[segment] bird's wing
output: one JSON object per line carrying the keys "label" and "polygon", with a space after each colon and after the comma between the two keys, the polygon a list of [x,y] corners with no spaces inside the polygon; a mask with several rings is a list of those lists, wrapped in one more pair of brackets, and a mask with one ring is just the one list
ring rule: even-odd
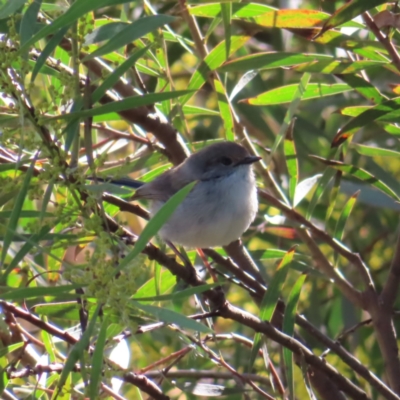
{"label": "bird's wing", "polygon": [[[189,183],[193,181],[189,176],[185,176],[181,174],[176,174],[177,170],[176,168],[168,171],[158,177],[152,181],[144,184],[144,185],[137,189],[132,199],[143,199],[156,200],[165,202],[173,195],[178,191]],[[179,176],[179,179],[176,177]]]}

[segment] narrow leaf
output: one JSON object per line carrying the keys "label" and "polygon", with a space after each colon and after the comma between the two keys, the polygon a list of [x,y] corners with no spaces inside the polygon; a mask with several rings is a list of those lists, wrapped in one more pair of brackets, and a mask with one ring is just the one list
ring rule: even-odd
{"label": "narrow leaf", "polygon": [[348,200],[343,208],[341,213],[337,221],[336,227],[334,233],[334,238],[338,239],[340,241],[343,239],[344,231],[346,223],[355,204],[360,191],[359,191],[352,195]]}
{"label": "narrow leaf", "polygon": [[37,30],[37,17],[41,6],[42,0],[34,0],[29,6],[26,11],[22,18],[20,28],[20,44],[23,45],[28,39],[32,37]]}
{"label": "narrow leaf", "polygon": [[93,353],[90,377],[90,381],[88,391],[89,396],[91,400],[97,399],[99,394],[99,389],[100,383],[102,379],[103,361],[104,352],[106,341],[107,336],[106,335],[109,324],[107,317],[105,317],[100,329],[97,339],[95,348]]}
{"label": "narrow leaf", "polygon": [[290,124],[294,117],[303,95],[307,88],[308,83],[311,77],[310,73],[304,73],[301,78],[288,109],[285,115],[284,120],[280,128],[280,130],[276,138],[270,153],[269,158],[271,159],[279,146]]}
{"label": "narrow leaf", "polygon": [[57,32],[49,41],[37,59],[33,69],[31,77],[31,82],[34,82],[37,75],[41,69],[44,65],[47,59],[64,37],[67,31],[68,31],[68,27],[64,27]]}
{"label": "narrow leaf", "polygon": [[353,0],[347,3],[336,11],[332,16],[325,21],[321,34],[328,30],[344,23],[351,20],[357,16],[368,10],[387,2],[384,0]]}
{"label": "narrow leaf", "polygon": [[352,165],[345,164],[338,161],[330,160],[315,156],[310,156],[313,158],[333,168],[344,172],[362,181],[371,185],[377,189],[390,196],[393,200],[399,201],[400,199],[396,192],[383,182],[379,180],[371,174],[365,170]]}
{"label": "narrow leaf", "polygon": [[352,149],[353,148],[360,154],[367,156],[374,157],[391,157],[400,158],[400,152],[392,150],[381,148],[380,148],[373,146],[369,146],[353,143],[351,145]]}
{"label": "narrow leaf", "polygon": [[335,59],[331,56],[316,54],[290,53],[285,52],[267,52],[263,53],[258,53],[245,56],[227,62],[218,68],[218,71],[223,72],[232,72],[254,70],[272,69],[276,68],[292,66],[318,60],[325,60],[334,61]]}
{"label": "narrow leaf", "polygon": [[0,19],[4,19],[12,15],[18,11],[27,1],[28,0],[8,0],[0,9]]}
{"label": "narrow leaf", "polygon": [[[50,24],[45,26],[38,32],[19,49],[21,53],[25,52],[30,46],[43,38],[56,32],[60,29],[71,25],[82,16],[91,11],[110,5],[116,5],[128,2],[130,0],[99,0],[95,1],[91,0],[80,0],[74,2],[70,7]],[[26,1],[18,0],[10,0],[11,4],[20,2],[23,3]],[[0,18],[4,18],[0,13]]]}
{"label": "narrow leaf", "polygon": [[293,202],[293,207],[295,207],[300,203],[302,199],[306,197],[309,192],[322,176],[322,174],[317,174],[309,178],[307,178],[302,181],[297,185]]}
{"label": "narrow leaf", "polygon": [[[212,50],[200,64],[196,70],[193,74],[188,85],[188,89],[196,90],[200,89],[207,80],[210,73],[219,67],[226,59],[226,45],[224,40]],[[230,50],[230,54],[232,54],[240,48],[249,40],[249,36],[231,36]],[[187,95],[181,99],[181,104],[183,105],[188,102],[194,93],[192,93]]]}
{"label": "narrow leaf", "polygon": [[136,256],[142,252],[152,237],[156,235],[159,230],[166,222],[180,204],[190,192],[196,183],[197,182],[191,182],[168,199],[168,201],[164,204],[147,224],[137,241],[132,251],[126,256],[115,270],[115,274],[116,274],[131,262]]}
{"label": "narrow leaf", "polygon": [[18,219],[19,221],[21,211],[29,188],[30,181],[33,175],[34,167],[37,158],[33,159],[29,168],[25,174],[24,180],[18,193],[15,199],[14,205],[5,234],[3,244],[1,259],[1,265],[4,266],[4,262],[10,245],[12,241],[12,238],[17,229]]}
{"label": "narrow leaf", "polygon": [[[285,255],[280,262],[261,302],[260,309],[260,319],[264,321],[269,321],[272,317],[282,289],[288,271],[288,267],[293,259],[295,251],[295,247],[292,247]],[[260,333],[256,333],[254,339],[250,358],[249,369],[251,369],[253,365],[262,343],[262,336]]]}
{"label": "narrow leaf", "polygon": [[132,108],[153,104],[157,102],[172,99],[192,93],[191,89],[190,90],[176,91],[157,93],[153,93],[142,95],[128,97],[122,100],[113,102],[105,105],[82,111],[79,111],[63,115],[54,116],[48,119],[61,119],[69,121],[79,118],[84,118],[92,116],[101,115],[113,112],[120,112]]}
{"label": "narrow leaf", "polygon": [[126,60],[120,65],[106,78],[102,82],[95,90],[92,95],[92,105],[98,102],[108,90],[114,86],[125,72],[127,72],[141,57],[145,55],[150,46],[147,46],[143,48],[136,51]]}
{"label": "narrow leaf", "polygon": [[194,330],[198,332],[205,333],[213,333],[213,330],[206,326],[181,314],[171,310],[164,308],[154,306],[150,305],[146,305],[136,302],[132,302],[136,307],[156,317],[160,321],[170,324],[175,324],[184,329],[189,329]]}
{"label": "narrow leaf", "polygon": [[234,122],[229,101],[226,94],[225,89],[221,82],[217,79],[214,80],[215,89],[217,93],[218,99],[218,104],[220,112],[221,117],[223,121],[225,136],[226,140],[233,141],[235,137],[234,133]]}
{"label": "narrow leaf", "polygon": [[[260,94],[254,97],[242,100],[241,102],[259,106],[263,105],[282,104],[287,103],[292,101],[294,95],[298,89],[298,85],[294,84],[292,85],[282,86]],[[325,97],[343,93],[353,90],[348,84],[331,84],[309,83],[306,88],[302,96],[302,100],[306,100]]]}
{"label": "narrow leaf", "polygon": [[151,296],[149,297],[139,297],[137,294],[132,297],[132,300],[139,301],[162,301],[173,300],[184,299],[193,295],[199,294],[211,289],[221,284],[218,283],[211,284],[207,284],[186,289],[176,292],[168,294]]}
{"label": "narrow leaf", "polygon": [[345,126],[341,128],[335,136],[332,142],[332,147],[337,147],[349,138],[355,133],[362,127],[369,124],[374,121],[382,119],[390,115],[392,117],[398,118],[400,115],[400,97],[398,97],[393,99],[383,102],[375,106],[368,109],[357,116],[348,122]]}
{"label": "narrow leaf", "polygon": [[101,56],[112,52],[138,39],[159,28],[176,20],[176,17],[159,14],[140,18],[127,26],[114,36],[104,45],[99,48],[83,59],[86,60]]}
{"label": "narrow leaf", "polygon": [[289,198],[292,204],[294,203],[295,193],[299,175],[298,160],[297,155],[296,148],[293,135],[294,125],[294,118],[290,124],[286,133],[284,141],[284,151],[286,164],[289,176]]}
{"label": "narrow leaf", "polygon": [[[293,336],[297,305],[299,301],[301,290],[306,279],[307,275],[303,274],[297,279],[290,293],[288,301],[286,307],[282,326],[283,330],[288,336]],[[289,349],[284,347],[283,350],[283,356],[286,369],[286,376],[287,378],[290,396],[290,400],[294,400],[295,396],[294,385],[294,377],[293,354]]]}
{"label": "narrow leaf", "polygon": [[38,297],[45,296],[55,296],[77,289],[84,287],[82,285],[74,284],[69,285],[65,285],[53,287],[31,287],[14,289],[4,288],[2,290],[2,296],[1,296],[3,300],[11,300],[13,301]]}
{"label": "narrow leaf", "polygon": [[230,3],[221,3],[221,11],[223,23],[224,25],[226,49],[226,59],[230,58],[229,57],[230,52],[231,34],[231,29],[232,7],[232,3],[228,2]]}

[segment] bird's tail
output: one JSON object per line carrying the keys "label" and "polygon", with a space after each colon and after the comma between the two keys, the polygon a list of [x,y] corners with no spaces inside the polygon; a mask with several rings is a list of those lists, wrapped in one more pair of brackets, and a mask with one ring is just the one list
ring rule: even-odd
{"label": "bird's tail", "polygon": [[90,177],[85,178],[91,181],[96,181],[105,183],[109,183],[120,186],[123,186],[131,188],[136,189],[144,185],[144,182],[125,177],[126,178],[120,178],[116,179],[109,177],[110,178],[105,178],[95,177],[97,178],[91,177]]}

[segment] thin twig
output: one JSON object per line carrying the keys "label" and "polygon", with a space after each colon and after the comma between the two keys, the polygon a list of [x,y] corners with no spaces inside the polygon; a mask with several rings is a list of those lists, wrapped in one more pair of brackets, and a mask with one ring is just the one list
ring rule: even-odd
{"label": "thin twig", "polygon": [[380,295],[380,299],[385,306],[392,309],[397,296],[399,291],[400,281],[400,235],[399,233],[397,240],[394,257],[393,257],[388,276],[386,282]]}

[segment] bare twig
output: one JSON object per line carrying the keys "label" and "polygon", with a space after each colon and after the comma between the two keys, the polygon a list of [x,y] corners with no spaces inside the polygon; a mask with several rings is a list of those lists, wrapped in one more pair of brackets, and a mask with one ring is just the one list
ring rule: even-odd
{"label": "bare twig", "polygon": [[365,22],[368,27],[374,34],[378,41],[385,47],[389,54],[391,58],[393,63],[400,72],[400,57],[395,47],[391,41],[390,38],[385,36],[379,29],[371,16],[368,12],[362,13],[362,15]]}
{"label": "bare twig", "polygon": [[353,253],[334,239],[327,233],[317,227],[300,214],[290,207],[280,201],[270,194],[263,190],[259,190],[259,195],[270,205],[282,211],[287,218],[304,226],[309,229],[315,237],[325,242],[336,252],[345,258],[356,267],[366,286],[366,288],[370,288],[374,290],[374,285],[367,267],[358,254]]}
{"label": "bare twig", "polygon": [[399,233],[397,240],[394,257],[393,257],[388,277],[381,293],[380,298],[383,304],[388,308],[392,309],[395,301],[398,294],[400,283],[400,235]]}

